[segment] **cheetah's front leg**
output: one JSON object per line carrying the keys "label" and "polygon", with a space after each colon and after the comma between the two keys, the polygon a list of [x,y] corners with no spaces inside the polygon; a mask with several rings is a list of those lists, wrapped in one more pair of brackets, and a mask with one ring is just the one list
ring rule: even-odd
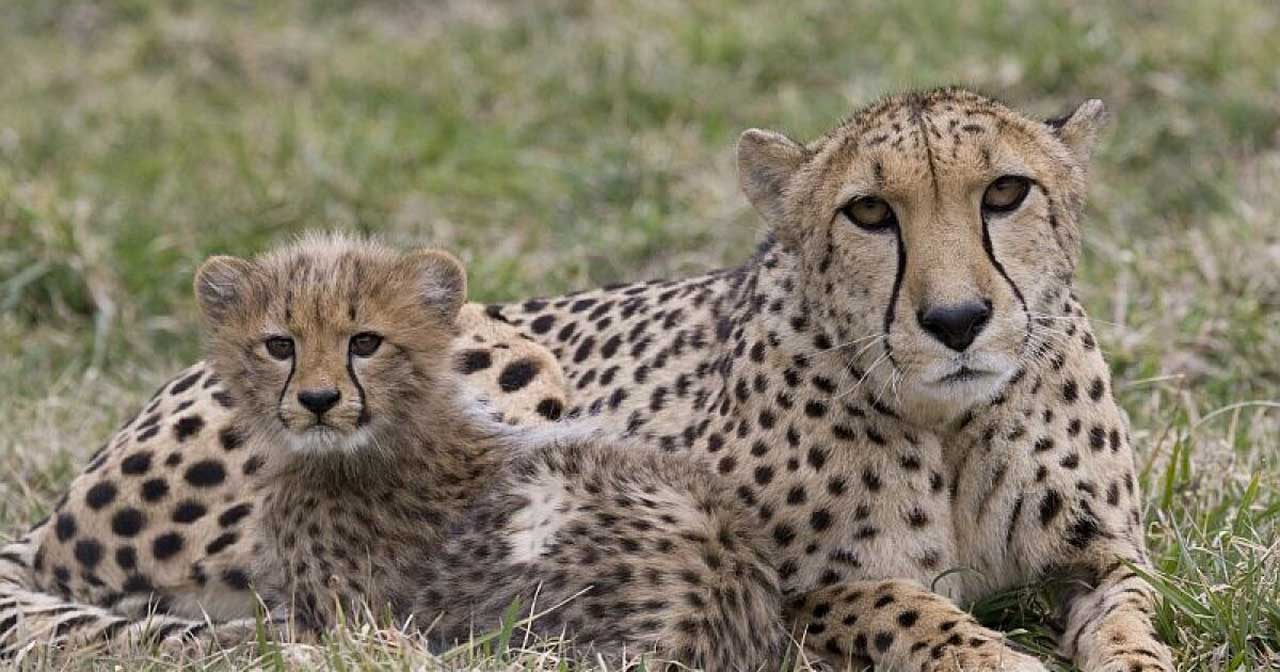
{"label": "cheetah's front leg", "polygon": [[1036,659],[1010,648],[999,633],[982,626],[948,599],[913,582],[901,580],[849,582],[809,592],[790,606],[789,617],[808,651],[841,669],[872,664],[878,669],[930,672],[973,672],[995,670],[1010,672],[1045,672],[1046,668]]}
{"label": "cheetah's front leg", "polygon": [[1091,562],[1094,577],[1092,589],[1072,592],[1066,601],[1067,625],[1061,647],[1064,654],[1072,658],[1083,672],[1172,672],[1173,667],[1169,650],[1157,637],[1150,622],[1154,602],[1152,588],[1132,567],[1145,567],[1140,554],[1099,554]]}

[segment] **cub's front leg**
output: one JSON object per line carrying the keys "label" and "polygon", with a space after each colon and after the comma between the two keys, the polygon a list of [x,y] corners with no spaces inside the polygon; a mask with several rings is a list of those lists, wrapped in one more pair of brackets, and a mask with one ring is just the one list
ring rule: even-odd
{"label": "cub's front leg", "polygon": [[976,672],[980,671],[1043,672],[1047,669],[1039,661],[1008,646],[1001,634],[982,626],[947,598],[932,592],[912,581],[898,580],[850,581],[810,592],[789,606],[788,614],[797,638],[809,653],[840,669],[873,665],[878,669],[930,672]]}

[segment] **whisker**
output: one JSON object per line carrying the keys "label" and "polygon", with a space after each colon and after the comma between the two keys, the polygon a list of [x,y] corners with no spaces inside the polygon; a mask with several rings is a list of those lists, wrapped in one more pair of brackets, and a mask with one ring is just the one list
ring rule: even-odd
{"label": "whisker", "polygon": [[876,367],[888,360],[890,354],[886,351],[880,355],[864,373],[857,383],[847,391],[837,395],[832,399],[838,400],[843,398],[856,391],[862,385]]}
{"label": "whisker", "polygon": [[1041,319],[1071,321],[1078,321],[1090,324],[1100,324],[1116,328],[1129,329],[1133,329],[1133,326],[1098,319],[1087,316],[1066,316],[1028,311],[1028,315],[1035,319]]}

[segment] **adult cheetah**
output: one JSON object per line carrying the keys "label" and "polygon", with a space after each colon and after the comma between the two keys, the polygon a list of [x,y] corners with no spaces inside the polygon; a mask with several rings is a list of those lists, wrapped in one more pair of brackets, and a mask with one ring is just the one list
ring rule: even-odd
{"label": "adult cheetah", "polygon": [[[767,531],[772,556],[808,647],[836,662],[856,661],[887,669],[1043,669],[1039,662],[1014,651],[956,607],[1003,588],[1059,575],[1073,580],[1061,599],[1062,651],[1086,671],[1172,670],[1169,653],[1151,628],[1152,591],[1135,570],[1147,565],[1132,454],[1125,418],[1113,399],[1109,372],[1073,290],[1089,156],[1105,115],[1101,103],[1090,100],[1060,119],[1038,122],[974,92],[949,88],[889,97],[859,111],[825,136],[804,145],[772,132],[748,130],[739,141],[740,186],[771,228],[759,251],[742,266],[690,278],[632,284],[487,308],[488,318],[549,349],[567,377],[570,415],[595,416],[662,450],[686,453],[714,470]],[[458,365],[478,378],[494,372],[481,358],[462,357]],[[52,551],[75,543],[46,533],[37,542]],[[185,450],[216,454],[216,442],[204,437]],[[78,516],[87,506],[75,497],[61,509]],[[214,403],[206,397],[195,410],[206,413]],[[77,584],[73,597],[91,597]],[[132,442],[133,427],[117,440]]]}

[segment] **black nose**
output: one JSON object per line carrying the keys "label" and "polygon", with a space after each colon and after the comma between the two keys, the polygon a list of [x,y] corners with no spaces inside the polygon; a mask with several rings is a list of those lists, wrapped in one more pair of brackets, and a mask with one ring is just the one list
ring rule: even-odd
{"label": "black nose", "polygon": [[340,393],[335,389],[324,389],[320,390],[304,390],[299,392],[297,396],[299,402],[306,408],[317,415],[321,415],[333,407],[340,399]]}
{"label": "black nose", "polygon": [[923,309],[917,314],[918,322],[923,329],[952,350],[962,352],[975,340],[989,320],[992,311],[990,302],[985,300]]}

